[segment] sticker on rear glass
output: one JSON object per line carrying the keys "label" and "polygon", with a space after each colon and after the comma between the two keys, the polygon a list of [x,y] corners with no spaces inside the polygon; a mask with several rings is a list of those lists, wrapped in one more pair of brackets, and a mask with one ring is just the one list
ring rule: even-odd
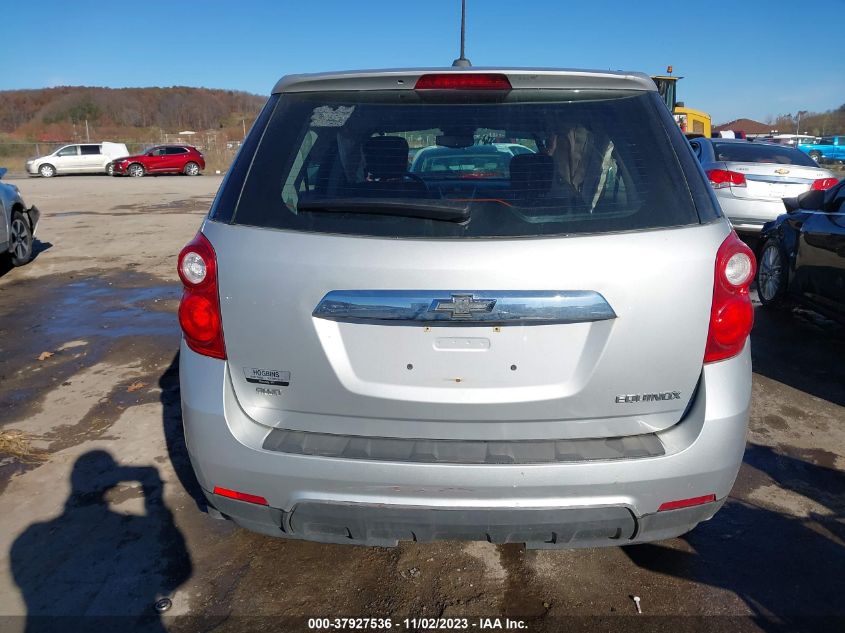
{"label": "sticker on rear glass", "polygon": [[267,385],[280,386],[288,386],[290,382],[290,372],[278,370],[257,368],[250,368],[244,367],[243,370],[247,382]]}
{"label": "sticker on rear glass", "polygon": [[311,127],[340,127],[344,125],[354,110],[356,106],[340,106],[333,108],[330,106],[319,106],[313,110],[311,118]]}

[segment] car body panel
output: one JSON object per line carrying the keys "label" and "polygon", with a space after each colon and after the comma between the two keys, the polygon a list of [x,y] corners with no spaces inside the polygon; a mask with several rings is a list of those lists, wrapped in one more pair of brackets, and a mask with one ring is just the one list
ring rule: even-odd
{"label": "car body panel", "polygon": [[775,239],[780,243],[786,256],[788,267],[786,295],[799,302],[807,304],[829,316],[845,323],[845,182],[826,192],[824,208],[815,210],[800,209],[782,215],[765,226],[761,234],[761,247],[770,239]]}
{"label": "car body panel", "polygon": [[0,167],[0,254],[8,252],[11,247],[10,238],[10,231],[12,215],[15,211],[21,212],[28,222],[33,236],[35,235],[40,217],[40,213],[36,206],[27,207],[17,186],[1,181],[7,170]]}
{"label": "car body panel", "polygon": [[746,181],[746,187],[731,187],[730,191],[733,196],[740,199],[771,201],[781,202],[783,198],[798,196],[811,188],[814,180],[833,177],[832,171],[819,168],[795,165],[759,164],[735,162],[723,162],[725,169],[744,174]]}
{"label": "car body panel", "polygon": [[798,145],[798,149],[808,154],[819,155],[822,160],[835,161],[841,161],[845,160],[845,136],[839,136],[823,137],[812,143],[802,143]]}
{"label": "car body panel", "polygon": [[[715,189],[715,194],[723,211],[736,229],[751,232],[759,232],[764,224],[777,218],[784,210],[782,199],[799,195],[810,189],[815,180],[836,177],[831,171],[818,167],[796,164],[756,163],[721,160],[714,150],[714,144],[725,145],[738,144],[743,147],[764,149],[768,144],[743,140],[696,138],[689,142],[705,171],[717,169],[741,173],[745,178],[745,186],[729,186]],[[780,151],[792,151],[785,147],[775,146]]]}
{"label": "car body panel", "polygon": [[[470,465],[385,462],[290,454],[261,448],[270,429],[253,421],[241,408],[232,386],[227,362],[198,355],[183,344],[180,354],[181,399],[187,446],[197,477],[211,504],[242,526],[274,536],[301,538],[296,532],[282,530],[283,514],[307,502],[365,504],[402,508],[449,509],[509,509],[517,519],[528,521],[522,510],[542,508],[589,508],[622,507],[630,510],[641,526],[637,538],[588,543],[592,545],[615,545],[672,537],[687,531],[716,511],[716,507],[680,523],[672,531],[650,531],[647,527],[664,501],[713,494],[720,500],[728,495],[738,472],[744,449],[750,399],[750,355],[748,346],[739,357],[705,366],[698,394],[684,421],[659,434],[667,454],[661,457],[583,463]],[[216,485],[264,496],[268,507],[228,501],[211,493]],[[359,536],[336,542],[373,543]]]}
{"label": "car body panel", "polygon": [[796,289],[815,301],[824,304],[830,309],[845,314],[845,211],[834,213],[814,213],[804,222],[799,234],[798,253],[795,264],[795,279]]}
{"label": "car body panel", "polygon": [[[141,154],[122,157],[122,158],[113,162],[114,175],[125,175],[129,166],[135,163],[142,165],[146,173],[152,174],[163,173],[183,173],[188,162],[193,162],[200,166],[200,170],[205,169],[205,160],[202,154],[194,147],[187,145],[163,145],[151,148]],[[175,147],[187,149],[184,154],[169,154],[167,150]]]}
{"label": "car body panel", "polygon": [[811,144],[817,141],[818,137],[810,135],[782,134],[776,134],[770,138],[757,139],[782,145],[797,147],[803,144]]}
{"label": "car body panel", "polygon": [[53,165],[56,169],[58,173],[73,173],[81,171],[82,161],[85,159],[81,156],[79,145],[72,145],[59,149],[54,155]]}
{"label": "car body panel", "polygon": [[[448,97],[465,110],[428,111],[438,95],[405,95],[425,73],[463,73],[454,69],[387,70],[284,77],[240,149],[195,243],[213,254],[225,359],[201,355],[184,339],[180,354],[182,411],[188,450],[200,484],[217,514],[264,534],[333,542],[391,546],[402,540],[456,538],[525,543],[531,547],[620,545],[676,536],[713,515],[730,491],[742,459],[751,387],[749,342],[732,358],[704,364],[718,252],[731,234],[700,167],[647,75],[590,71],[472,68],[469,73],[504,73],[519,94]],[[525,171],[485,189],[480,178],[435,189],[407,176],[408,135],[453,125],[470,146],[535,134],[538,152],[513,157]],[[642,107],[642,130],[661,129],[640,144],[630,139],[631,123],[596,136],[585,126],[538,127],[562,114],[597,114],[593,93],[575,97],[582,88],[613,91],[617,108]],[[344,207],[343,200],[308,208],[332,174],[353,192],[386,192],[393,214]],[[462,189],[499,195],[473,199],[494,209],[457,222],[418,211],[431,200],[465,202]],[[649,142],[652,162],[666,161],[652,181],[631,179]],[[496,98],[506,107],[467,132],[455,123],[465,114],[485,118]],[[703,497],[698,508],[659,512],[662,503]],[[259,496],[266,504],[244,503],[214,492],[218,488]],[[407,127],[399,112],[411,102],[425,127]],[[647,182],[651,204],[643,204],[637,184]],[[321,92],[343,90],[337,101],[321,101]],[[273,224],[282,217],[275,205],[284,205],[291,225]],[[539,90],[561,91],[537,105]],[[603,121],[620,121],[607,103]],[[389,149],[369,162],[373,145]],[[395,191],[404,192],[404,207],[395,202]],[[572,174],[591,173],[576,185]],[[483,449],[471,458],[459,451]],[[293,110],[304,118],[284,119]],[[569,454],[564,447],[587,447]]]}
{"label": "car body panel", "polygon": [[[656,87],[649,75],[636,72],[541,68],[486,67],[475,66],[458,71],[468,74],[505,73],[514,89],[609,89],[623,89],[656,92]],[[455,72],[455,68],[428,67],[424,68],[360,70],[322,73],[286,75],[277,82],[270,93],[275,94],[283,92],[307,92],[315,90],[413,90],[417,80],[424,74]]]}
{"label": "car body panel", "polygon": [[42,165],[49,164],[55,168],[57,175],[87,173],[105,174],[108,166],[117,157],[127,155],[128,151],[125,144],[108,142],[104,141],[100,143],[80,143],[67,145],[60,147],[50,154],[27,160],[25,167],[28,174],[37,176]]}
{"label": "car body panel", "polygon": [[[264,425],[327,432],[341,428],[352,434],[406,437],[494,438],[516,433],[527,438],[595,437],[633,434],[666,428],[679,420],[699,376],[708,322],[715,251],[729,232],[724,223],[655,232],[533,240],[442,243],[433,248],[431,241],[397,241],[276,231],[206,222],[202,230],[216,250],[220,273],[221,308],[224,323],[238,323],[226,331],[226,342],[235,388],[245,410]],[[546,290],[591,290],[601,293],[620,318],[590,323],[525,327],[461,326],[426,332],[421,328],[339,323],[311,316],[324,295],[334,290],[360,287],[363,280],[384,289],[527,290],[520,263],[530,257],[535,264],[530,287]],[[292,383],[282,396],[259,394],[242,369],[255,367],[291,372]],[[678,391],[681,399],[621,404],[614,400],[618,394]],[[485,349],[473,352],[437,346],[442,337],[484,342]],[[681,307],[676,304],[675,287],[700,287]],[[647,370],[633,376],[628,370],[630,357],[647,358]],[[413,400],[417,418],[408,420],[408,402]],[[640,301],[641,286],[649,288],[647,302]],[[281,309],[280,297],[294,309]],[[319,260],[307,255],[315,252],[325,253]],[[542,354],[557,347],[561,353]],[[384,261],[396,263],[387,271]]]}

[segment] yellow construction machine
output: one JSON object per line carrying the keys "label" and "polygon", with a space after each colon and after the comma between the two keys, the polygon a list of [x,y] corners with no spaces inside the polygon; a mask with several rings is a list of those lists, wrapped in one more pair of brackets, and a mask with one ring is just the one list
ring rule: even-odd
{"label": "yellow construction machine", "polygon": [[683,101],[677,101],[677,82],[684,77],[672,75],[673,70],[672,66],[667,66],[667,75],[652,76],[660,95],[672,113],[681,130],[688,136],[699,136],[710,137],[712,131],[711,116],[702,111],[686,107]]}

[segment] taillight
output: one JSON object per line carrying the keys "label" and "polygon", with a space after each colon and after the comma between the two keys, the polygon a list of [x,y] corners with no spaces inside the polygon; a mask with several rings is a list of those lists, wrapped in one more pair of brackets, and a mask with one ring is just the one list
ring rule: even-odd
{"label": "taillight", "polygon": [[211,244],[202,233],[198,233],[192,241],[183,248],[178,257],[178,273],[183,283],[184,289],[178,313],[180,324],[187,346],[199,354],[221,359],[226,358],[219,302],[216,255]]}
{"label": "taillight", "polygon": [[824,178],[822,179],[816,179],[813,183],[811,188],[814,190],[826,190],[831,188],[839,182],[836,178]]}
{"label": "taillight", "polygon": [[708,335],[704,359],[705,364],[733,357],[740,353],[752,328],[754,317],[753,309],[749,295],[749,288],[754,276],[756,264],[753,252],[732,231],[719,248],[716,257],[714,286]]}
{"label": "taillight", "polygon": [[504,74],[496,73],[450,73],[425,74],[418,79],[415,85],[415,90],[511,90],[512,87],[509,80]]}
{"label": "taillight", "polygon": [[713,188],[718,189],[728,187],[746,187],[746,178],[742,173],[719,169],[713,169],[706,172]]}

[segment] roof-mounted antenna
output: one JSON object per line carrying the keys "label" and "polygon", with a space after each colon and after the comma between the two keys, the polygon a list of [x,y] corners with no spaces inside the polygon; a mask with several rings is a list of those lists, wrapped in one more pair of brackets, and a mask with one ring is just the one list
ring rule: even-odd
{"label": "roof-mounted antenna", "polygon": [[452,64],[453,67],[471,67],[471,62],[464,56],[465,48],[465,36],[466,0],[461,0],[461,22],[460,45],[460,54],[459,58],[455,59]]}

